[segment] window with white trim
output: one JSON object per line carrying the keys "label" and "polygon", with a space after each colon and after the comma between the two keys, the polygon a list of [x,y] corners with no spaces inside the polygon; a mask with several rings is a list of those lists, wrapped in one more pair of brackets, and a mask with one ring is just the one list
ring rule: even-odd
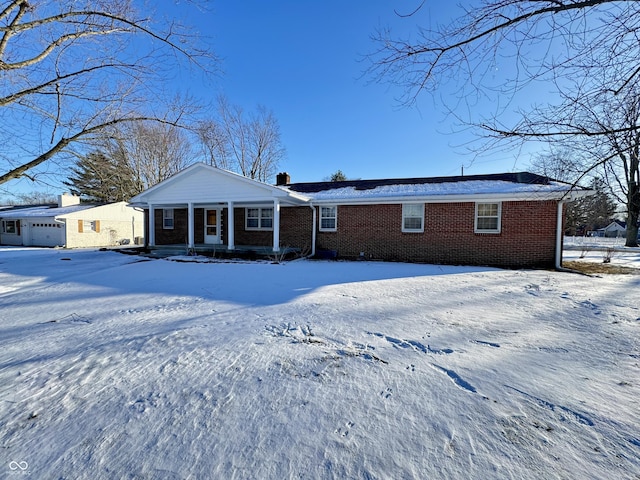
{"label": "window with white trim", "polygon": [[172,209],[163,209],[163,229],[173,229],[174,227],[174,209],[170,208]]}
{"label": "window with white trim", "polygon": [[17,234],[19,233],[19,229],[18,220],[3,220],[2,223],[2,232],[6,234]]}
{"label": "window with white trim", "polygon": [[424,232],[424,204],[402,204],[402,232],[415,233],[419,233]]}
{"label": "window with white trim", "polygon": [[250,207],[245,209],[245,230],[273,230],[273,208],[268,208]]}
{"label": "window with white trim", "polygon": [[337,206],[321,206],[320,209],[320,231],[337,231]]}
{"label": "window with white trim", "polygon": [[475,216],[475,227],[474,229],[476,233],[500,233],[501,229],[501,202],[495,202],[493,203],[476,203]]}

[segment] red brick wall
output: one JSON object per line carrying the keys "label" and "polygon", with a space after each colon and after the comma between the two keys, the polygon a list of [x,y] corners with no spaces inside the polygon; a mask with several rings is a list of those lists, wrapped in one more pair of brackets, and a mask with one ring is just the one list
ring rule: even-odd
{"label": "red brick wall", "polygon": [[186,208],[179,209],[179,208],[174,209],[174,225],[173,229],[163,229],[163,209],[154,209],[155,235],[155,244],[159,245],[182,244],[186,245],[188,233],[187,214],[188,213]]}
{"label": "red brick wall", "polygon": [[[502,202],[501,232],[497,234],[474,234],[475,203],[469,202],[425,205],[424,233],[405,233],[401,231],[402,205],[396,204],[358,206],[338,205],[337,232],[317,232],[317,249],[336,250],[340,258],[357,258],[362,251],[367,259],[423,262],[441,264],[461,264],[518,267],[553,267],[555,258],[556,212],[557,203],[553,201]],[[299,248],[305,252],[311,249],[312,209],[305,207],[281,207],[281,221],[280,246]],[[174,209],[174,230],[162,230],[162,209],[157,209],[155,215],[157,245],[185,243],[187,234],[187,209]],[[245,208],[237,207],[234,213],[235,245],[269,246],[273,244],[273,231],[245,231]],[[203,208],[196,208],[195,213],[195,241],[202,244],[204,237]],[[222,241],[227,245],[226,208],[222,213]]]}
{"label": "red brick wall", "polygon": [[[185,208],[174,208],[174,229],[163,229],[163,212],[161,208],[154,211],[155,217],[155,241],[156,245],[186,244],[188,236],[188,210]],[[194,243],[199,244],[204,243],[204,208],[194,208]],[[227,208],[221,210],[221,222],[222,242],[227,244],[227,233],[226,229],[227,219]]]}
{"label": "red brick wall", "polygon": [[313,210],[307,206],[302,207],[289,207],[281,208],[281,222],[280,245],[283,247],[293,247],[300,248],[303,254],[310,254],[312,245],[313,215]]}
{"label": "red brick wall", "polygon": [[[311,249],[312,229],[312,211],[310,207],[281,207],[280,212],[280,247],[293,247],[300,248],[303,252]],[[245,230],[245,208],[236,208],[234,213],[235,237],[235,245],[268,246],[273,246],[273,230]]]}
{"label": "red brick wall", "polygon": [[317,232],[317,248],[336,250],[342,258],[356,258],[364,251],[365,258],[393,261],[411,261],[444,264],[492,265],[513,267],[532,266],[544,267],[553,266],[555,257],[556,213],[556,201],[540,202],[502,202],[501,234],[474,234],[475,203],[425,204],[424,233],[405,233],[401,231],[402,205],[391,204],[372,206],[338,206],[337,232]]}

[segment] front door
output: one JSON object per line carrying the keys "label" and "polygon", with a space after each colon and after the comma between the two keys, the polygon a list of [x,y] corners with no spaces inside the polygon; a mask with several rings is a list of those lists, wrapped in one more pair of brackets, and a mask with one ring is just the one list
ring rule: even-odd
{"label": "front door", "polygon": [[204,209],[204,217],[205,229],[204,240],[206,244],[221,244],[220,227],[220,223],[221,211],[218,209]]}

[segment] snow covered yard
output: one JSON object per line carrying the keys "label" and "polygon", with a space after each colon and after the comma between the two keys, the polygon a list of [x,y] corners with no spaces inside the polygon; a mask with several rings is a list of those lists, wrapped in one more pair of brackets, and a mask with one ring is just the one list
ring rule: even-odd
{"label": "snow covered yard", "polygon": [[640,479],[640,275],[585,276],[548,271],[523,271],[407,264],[297,261],[284,264],[254,263],[183,263],[95,251],[4,248],[0,250],[0,474],[6,478],[69,479],[278,479],[545,478]]}

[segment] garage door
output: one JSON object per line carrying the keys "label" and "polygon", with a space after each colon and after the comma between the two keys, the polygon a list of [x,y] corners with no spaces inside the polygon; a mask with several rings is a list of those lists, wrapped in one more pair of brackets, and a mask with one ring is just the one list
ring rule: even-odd
{"label": "garage door", "polygon": [[31,241],[31,246],[48,246],[46,247],[60,246],[64,246],[64,230],[63,225],[57,223],[35,222],[30,222],[29,225],[30,229]]}

